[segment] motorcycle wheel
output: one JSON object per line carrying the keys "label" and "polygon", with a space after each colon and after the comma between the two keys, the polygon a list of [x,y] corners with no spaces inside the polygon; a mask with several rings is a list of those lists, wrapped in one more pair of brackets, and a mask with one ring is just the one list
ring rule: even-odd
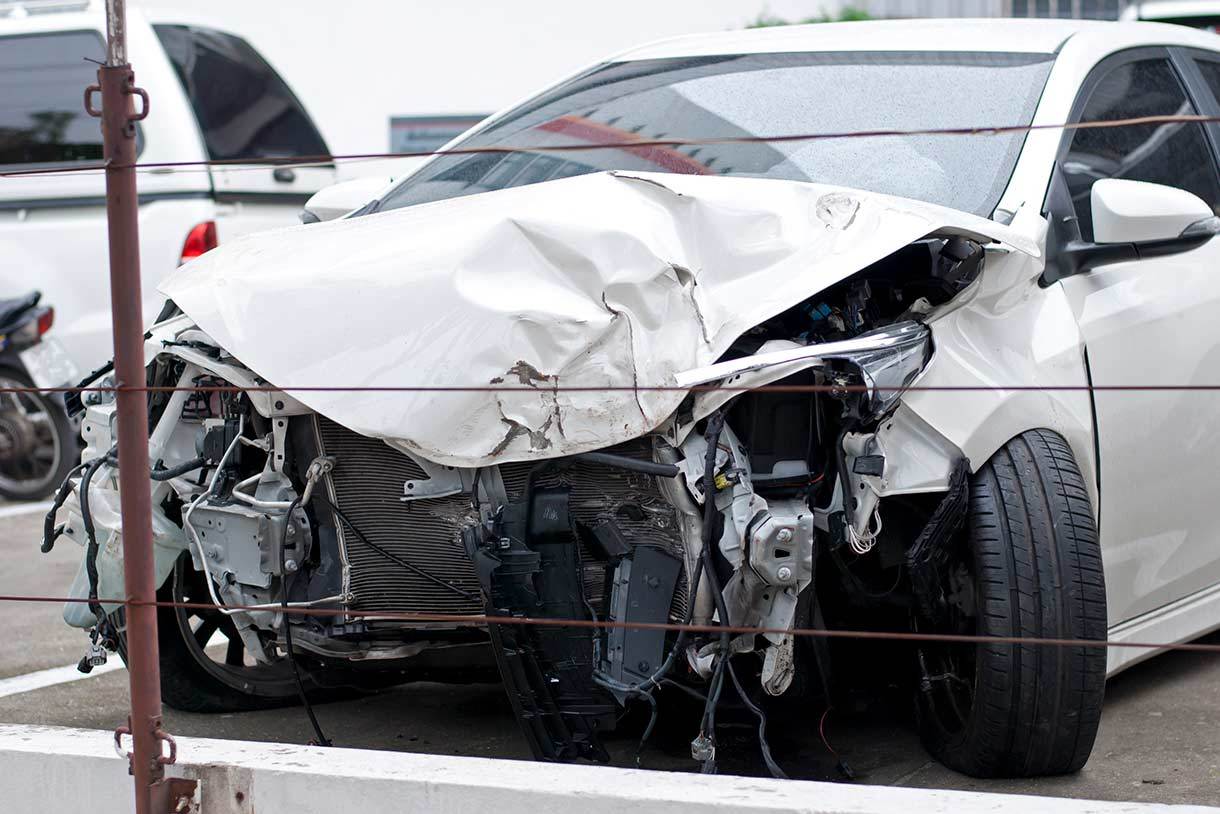
{"label": "motorcycle wheel", "polygon": [[[64,480],[78,458],[77,434],[61,403],[50,394],[34,392],[0,392],[0,497],[12,500],[37,500],[50,495]],[[0,367],[0,388],[29,388],[35,386],[27,374],[15,368]]]}

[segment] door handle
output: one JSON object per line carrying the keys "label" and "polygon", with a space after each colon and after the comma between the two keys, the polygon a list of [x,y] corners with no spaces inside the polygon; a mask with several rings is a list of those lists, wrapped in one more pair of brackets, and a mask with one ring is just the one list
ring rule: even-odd
{"label": "door handle", "polygon": [[274,180],[280,183],[291,183],[295,181],[296,177],[293,169],[285,167],[274,168],[272,175]]}

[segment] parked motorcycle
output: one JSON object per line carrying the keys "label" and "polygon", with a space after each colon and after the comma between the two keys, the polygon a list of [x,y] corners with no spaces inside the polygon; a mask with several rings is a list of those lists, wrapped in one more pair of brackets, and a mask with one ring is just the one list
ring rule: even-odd
{"label": "parked motorcycle", "polygon": [[77,460],[79,448],[76,431],[66,411],[62,394],[22,389],[60,387],[76,381],[78,374],[74,364],[56,341],[45,336],[54,322],[54,308],[40,304],[41,292],[34,291],[22,297],[0,300],[0,497],[17,500],[32,500],[47,496],[62,482]]}

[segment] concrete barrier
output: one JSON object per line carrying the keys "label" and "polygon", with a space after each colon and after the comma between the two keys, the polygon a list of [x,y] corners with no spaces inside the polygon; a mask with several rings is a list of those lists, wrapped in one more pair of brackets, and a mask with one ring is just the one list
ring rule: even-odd
{"label": "concrete barrier", "polygon": [[[1083,801],[1037,797],[718,776],[331,748],[323,748],[178,737],[178,761],[170,774],[200,780],[194,810],[200,814],[370,814],[416,812],[435,814],[618,814],[627,811],[672,814],[693,812],[803,812],[825,814],[1015,814],[1033,811],[1048,814],[1217,814],[1218,808]],[[0,724],[0,810],[17,814],[118,813],[131,811],[131,781],[107,731]]]}

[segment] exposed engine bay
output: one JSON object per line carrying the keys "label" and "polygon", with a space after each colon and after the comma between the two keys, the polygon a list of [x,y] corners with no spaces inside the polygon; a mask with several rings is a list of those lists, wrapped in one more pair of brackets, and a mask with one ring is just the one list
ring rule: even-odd
{"label": "exposed engine bay", "polygon": [[[641,700],[655,707],[658,688],[674,683],[696,692],[713,712],[724,683],[741,679],[774,697],[826,682],[830,668],[823,646],[804,658],[791,629],[832,626],[867,612],[938,620],[971,600],[932,576],[939,552],[962,522],[967,464],[958,454],[950,479],[904,490],[886,446],[912,430],[900,398],[933,357],[932,333],[925,321],[973,284],[983,268],[984,248],[971,238],[938,236],[909,245],[743,333],[714,365],[678,376],[691,391],[671,417],[647,435],[593,452],[467,468],[439,464],[338,424],[264,382],[183,315],[172,316],[152,332],[148,385],[176,389],[149,395],[157,560],[193,574],[245,647],[237,668],[297,662],[315,685],[378,686],[395,680],[497,669],[535,756],[546,760],[606,759],[599,734],[613,728],[623,706]],[[46,546],[62,533],[86,547],[86,560],[74,589],[80,596],[107,597],[122,566],[110,556],[119,535],[112,402],[93,392],[82,402],[86,465],[58,496],[58,526],[49,518]],[[69,606],[69,622],[92,631],[94,664],[122,638],[115,607]],[[716,740],[706,714],[691,747],[695,760],[714,765]],[[762,633],[664,631],[661,623],[759,629]]]}

